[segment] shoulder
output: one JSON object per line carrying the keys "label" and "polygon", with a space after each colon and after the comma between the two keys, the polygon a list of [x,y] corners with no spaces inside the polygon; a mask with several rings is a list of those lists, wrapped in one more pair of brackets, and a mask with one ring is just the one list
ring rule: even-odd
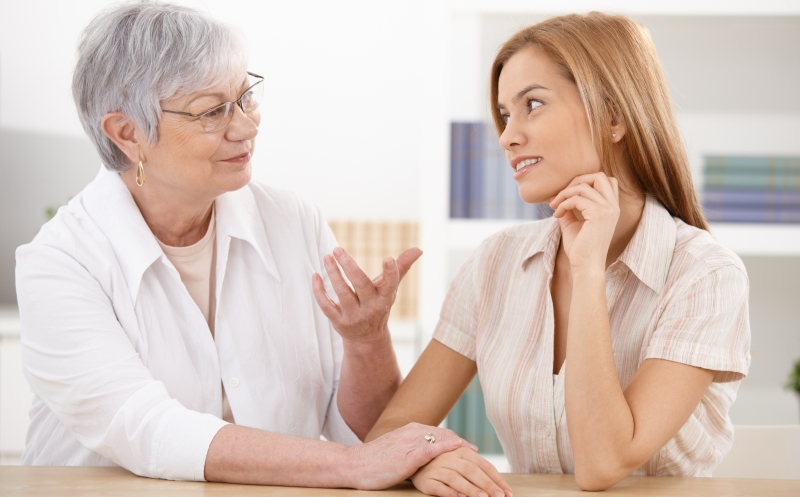
{"label": "shoulder", "polygon": [[691,285],[700,280],[709,277],[723,278],[731,283],[740,284],[745,287],[749,284],[746,269],[741,259],[732,251],[719,244],[709,232],[687,224],[681,220],[676,219],[676,239],[672,263],[670,269],[670,274],[673,280],[680,279],[685,285]]}
{"label": "shoulder", "polygon": [[17,250],[17,259],[35,254],[48,253],[51,249],[69,254],[77,259],[88,257],[96,257],[108,246],[106,237],[100,228],[96,225],[83,205],[83,192],[81,192],[66,205],[61,207],[53,218],[44,224],[31,242],[20,246]]}
{"label": "shoulder", "polygon": [[552,237],[560,235],[557,221],[554,217],[545,219],[518,224],[497,232],[485,239],[475,252],[475,258],[480,261],[488,262],[499,258],[520,263],[534,253],[545,249]]}
{"label": "shoulder", "polygon": [[322,210],[319,206],[300,195],[290,191],[278,188],[260,182],[252,181],[238,193],[251,195],[254,200],[262,218],[281,218],[287,220],[320,222],[323,218]]}

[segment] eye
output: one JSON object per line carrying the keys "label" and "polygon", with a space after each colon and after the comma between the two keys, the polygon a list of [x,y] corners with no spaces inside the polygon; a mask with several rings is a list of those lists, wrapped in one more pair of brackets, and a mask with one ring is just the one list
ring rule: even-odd
{"label": "eye", "polygon": [[504,124],[507,124],[509,120],[510,116],[509,114],[501,114],[500,117]]}
{"label": "eye", "polygon": [[528,100],[527,98],[527,104],[528,108],[532,111],[543,105],[543,104],[540,100],[534,99],[529,98]]}

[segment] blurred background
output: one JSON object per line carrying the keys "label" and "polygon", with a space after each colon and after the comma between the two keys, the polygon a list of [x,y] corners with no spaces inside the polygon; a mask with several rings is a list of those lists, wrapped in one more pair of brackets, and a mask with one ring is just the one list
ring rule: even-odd
{"label": "blurred background", "polygon": [[[664,66],[692,164],[696,184],[712,219],[712,235],[743,257],[751,282],[752,366],[730,414],[735,424],[778,425],[799,423],[798,395],[784,386],[795,361],[800,358],[800,199],[800,140],[800,0],[675,1],[669,2],[564,0],[560,2],[485,0],[325,1],[179,0],[238,27],[250,47],[250,70],[266,76],[266,93],[254,164],[254,180],[296,191],[322,206],[341,244],[353,252],[372,274],[381,258],[416,244],[426,252],[404,284],[390,325],[403,372],[407,372],[430,338],[449,282],[462,262],[483,238],[506,226],[547,214],[515,202],[515,185],[497,155],[496,140],[488,129],[488,68],[499,45],[517,29],[555,14],[596,10],[632,15],[649,29]],[[14,249],[30,241],[51,214],[92,180],[101,166],[96,152],[80,126],[69,89],[76,45],[81,30],[110,0],[34,1],[0,1],[0,463],[17,464],[24,445],[31,394],[21,372],[18,320],[14,282]],[[474,382],[447,422],[472,439],[503,468],[502,450],[485,418],[479,384]],[[725,164],[739,164],[756,187],[744,201],[746,213],[761,213],[752,218],[741,218],[742,205],[728,203],[737,178],[726,177]],[[789,198],[781,206],[746,204],[763,196]]]}

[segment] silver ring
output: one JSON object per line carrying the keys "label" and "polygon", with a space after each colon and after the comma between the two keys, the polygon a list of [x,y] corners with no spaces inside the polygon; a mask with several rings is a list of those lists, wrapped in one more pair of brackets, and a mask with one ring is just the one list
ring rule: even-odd
{"label": "silver ring", "polygon": [[429,444],[431,444],[435,442],[435,436],[431,433],[429,433],[424,436],[425,440],[428,441]]}

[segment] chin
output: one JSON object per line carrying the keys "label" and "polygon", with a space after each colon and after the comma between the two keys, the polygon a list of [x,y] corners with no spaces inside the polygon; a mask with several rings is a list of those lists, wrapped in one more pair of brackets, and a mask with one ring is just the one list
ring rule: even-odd
{"label": "chin", "polygon": [[519,197],[525,202],[530,204],[547,203],[560,192],[549,188],[543,188],[539,185],[518,184]]}
{"label": "chin", "polygon": [[223,175],[219,182],[220,188],[225,191],[235,191],[241,189],[249,183],[252,177],[252,168],[250,163],[249,163],[240,170],[229,172]]}

